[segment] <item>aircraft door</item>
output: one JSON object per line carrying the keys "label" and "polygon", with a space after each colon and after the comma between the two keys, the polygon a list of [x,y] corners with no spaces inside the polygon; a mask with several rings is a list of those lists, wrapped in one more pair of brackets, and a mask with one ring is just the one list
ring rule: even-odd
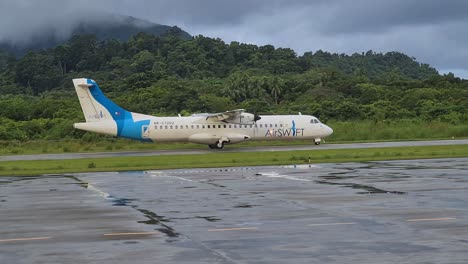
{"label": "aircraft door", "polygon": [[141,127],[142,131],[142,138],[149,138],[149,127],[148,125],[144,125]]}

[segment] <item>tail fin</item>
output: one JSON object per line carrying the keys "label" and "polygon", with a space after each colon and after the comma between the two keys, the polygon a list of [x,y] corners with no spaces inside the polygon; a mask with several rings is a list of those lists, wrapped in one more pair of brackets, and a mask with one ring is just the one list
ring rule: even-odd
{"label": "tail fin", "polygon": [[124,119],[129,112],[117,105],[105,96],[104,95],[94,80],[83,78],[78,79],[73,79],[74,86],[80,102],[80,104],[86,120],[86,122],[97,122],[109,120],[115,120]]}

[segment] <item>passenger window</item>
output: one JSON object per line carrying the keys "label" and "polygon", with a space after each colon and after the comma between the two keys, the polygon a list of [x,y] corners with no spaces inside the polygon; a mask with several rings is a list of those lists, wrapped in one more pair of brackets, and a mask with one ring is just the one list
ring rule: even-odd
{"label": "passenger window", "polygon": [[210,128],[210,125],[207,125],[207,128]]}
{"label": "passenger window", "polygon": [[225,128],[228,126],[224,125],[224,129]]}
{"label": "passenger window", "polygon": [[199,125],[196,125],[196,128],[199,129]]}
{"label": "passenger window", "polygon": [[270,124],[270,127],[273,127],[273,124]]}
{"label": "passenger window", "polygon": [[262,128],[262,124],[258,125],[261,127],[259,128]]}
{"label": "passenger window", "polygon": [[234,125],[234,128],[237,128],[237,125]]}
{"label": "passenger window", "polygon": [[218,128],[221,128],[221,125],[218,125]]}
{"label": "passenger window", "polygon": [[258,127],[256,123],[255,126],[256,129]]}
{"label": "passenger window", "polygon": [[250,128],[253,128],[253,125],[250,125]]}
{"label": "passenger window", "polygon": [[205,125],[202,125],[203,130],[205,127]]}
{"label": "passenger window", "polygon": [[170,129],[173,129],[173,126],[170,126]]}
{"label": "passenger window", "polygon": [[177,125],[173,128],[178,129],[178,126]]}
{"label": "passenger window", "polygon": [[168,129],[168,126],[165,126],[165,129]]}
{"label": "passenger window", "polygon": [[275,128],[277,128],[277,124],[275,124]]}
{"label": "passenger window", "polygon": [[160,126],[160,129],[163,129],[163,126]]}
{"label": "passenger window", "polygon": [[231,126],[233,125],[229,125],[229,128],[233,127]]}
{"label": "passenger window", "polygon": [[280,124],[280,127],[283,127],[283,124]]}

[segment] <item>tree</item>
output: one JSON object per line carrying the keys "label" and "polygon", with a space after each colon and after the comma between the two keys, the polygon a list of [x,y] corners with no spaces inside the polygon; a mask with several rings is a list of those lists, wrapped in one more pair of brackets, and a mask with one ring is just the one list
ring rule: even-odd
{"label": "tree", "polygon": [[276,76],[271,79],[269,79],[269,83],[268,85],[270,90],[270,94],[273,96],[275,104],[278,104],[280,100],[280,95],[281,97],[284,86],[284,82],[281,79]]}

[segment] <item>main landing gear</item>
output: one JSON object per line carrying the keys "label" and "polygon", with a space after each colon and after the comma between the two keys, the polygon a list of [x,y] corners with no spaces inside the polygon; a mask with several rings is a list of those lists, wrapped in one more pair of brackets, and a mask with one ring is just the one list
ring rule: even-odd
{"label": "main landing gear", "polygon": [[224,145],[224,141],[219,141],[217,142],[219,143],[215,144],[208,145],[210,149],[223,149]]}

